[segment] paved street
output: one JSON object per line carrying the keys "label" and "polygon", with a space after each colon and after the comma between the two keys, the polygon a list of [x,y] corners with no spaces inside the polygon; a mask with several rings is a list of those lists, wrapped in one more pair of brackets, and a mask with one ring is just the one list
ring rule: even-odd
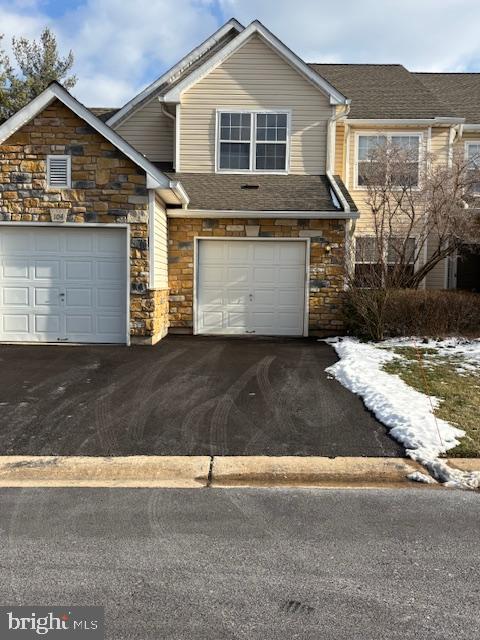
{"label": "paved street", "polygon": [[472,640],[480,634],[480,549],[478,542],[480,507],[479,494],[427,489],[387,490],[160,490],[5,489],[0,491],[0,604],[105,605],[108,638],[148,640],[216,640],[244,638],[251,640],[328,640],[433,639]]}

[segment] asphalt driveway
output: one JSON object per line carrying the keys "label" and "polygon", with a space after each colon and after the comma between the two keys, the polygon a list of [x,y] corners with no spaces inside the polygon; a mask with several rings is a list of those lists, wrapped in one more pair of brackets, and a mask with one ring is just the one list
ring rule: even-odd
{"label": "asphalt driveway", "polygon": [[5,345],[0,347],[1,386],[0,391],[0,455],[263,455],[378,456],[403,456],[403,448],[388,436],[386,430],[364,407],[362,402],[325,373],[325,368],[337,360],[334,350],[323,342],[293,339],[234,339],[170,336],[154,347],[60,346],[21,346]]}

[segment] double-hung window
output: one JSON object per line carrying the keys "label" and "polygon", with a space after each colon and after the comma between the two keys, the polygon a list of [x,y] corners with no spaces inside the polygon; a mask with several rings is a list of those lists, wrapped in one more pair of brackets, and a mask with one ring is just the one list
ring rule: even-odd
{"label": "double-hung window", "polygon": [[414,187],[418,186],[419,178],[420,142],[421,138],[420,134],[408,135],[388,135],[384,134],[378,135],[358,135],[356,173],[356,186],[361,188],[366,186],[374,180],[378,184],[388,183],[400,187],[405,186]]}
{"label": "double-hung window", "polygon": [[382,243],[373,236],[360,236],[355,238],[355,282],[358,287],[374,288],[382,286],[387,273],[390,278],[405,281],[405,276],[413,276],[415,265],[416,239],[412,237],[391,237]]}
{"label": "double-hung window", "polygon": [[[468,164],[471,171],[477,173],[480,169],[480,142],[466,142],[466,152]],[[475,183],[472,190],[475,195],[480,195],[480,183]]]}
{"label": "double-hung window", "polygon": [[218,157],[218,170],[222,171],[243,172],[286,172],[288,163],[288,114],[284,112],[253,112],[219,112],[218,119],[217,153]]}

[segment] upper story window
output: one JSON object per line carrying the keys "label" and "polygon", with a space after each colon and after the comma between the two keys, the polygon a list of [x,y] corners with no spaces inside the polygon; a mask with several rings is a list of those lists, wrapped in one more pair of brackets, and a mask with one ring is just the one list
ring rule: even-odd
{"label": "upper story window", "polygon": [[[469,165],[472,171],[476,171],[477,172],[480,168],[480,141],[473,142],[466,142],[466,154]],[[474,186],[475,195],[480,195],[480,183],[476,183]]]}
{"label": "upper story window", "polygon": [[394,186],[403,187],[403,186],[416,187],[419,183],[420,142],[421,134],[380,134],[370,135],[360,134],[357,139],[357,151],[355,171],[355,187],[363,188],[373,181],[377,184],[389,183]]}
{"label": "upper story window", "polygon": [[47,183],[48,187],[57,188],[69,188],[71,185],[71,158],[67,155],[49,155],[47,158]]}
{"label": "upper story window", "polygon": [[289,116],[286,112],[253,112],[219,112],[218,119],[217,151],[219,171],[236,172],[286,172],[288,165]]}

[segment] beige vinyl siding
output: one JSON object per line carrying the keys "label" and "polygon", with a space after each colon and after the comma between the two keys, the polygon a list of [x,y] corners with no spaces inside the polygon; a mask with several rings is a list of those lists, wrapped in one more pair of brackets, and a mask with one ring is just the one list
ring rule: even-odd
{"label": "beige vinyl siding", "polygon": [[260,37],[255,35],[225,61],[185,93],[182,99],[181,113],[180,155],[181,171],[215,172],[215,144],[216,110],[220,108],[245,109],[291,109],[290,173],[298,174],[321,174],[325,172],[327,123],[333,112],[328,97],[306,80],[266,44]]}
{"label": "beige vinyl siding", "polygon": [[154,229],[154,270],[153,289],[168,289],[168,248],[167,225],[167,216],[162,202],[156,197],[155,204]]}
{"label": "beige vinyl siding", "polygon": [[336,126],[335,147],[335,156],[334,171],[336,175],[340,175],[340,176],[344,181],[344,174],[345,150],[346,146],[345,141],[345,125],[337,122]]}
{"label": "beige vinyl siding", "polygon": [[[448,261],[446,258],[436,265],[429,273],[426,278],[426,289],[434,289],[438,290],[447,288],[447,284],[446,280],[447,274]],[[432,255],[437,244],[433,241],[427,243],[427,260]]]}
{"label": "beige vinyl siding", "polygon": [[116,131],[141,153],[151,161],[166,162],[173,162],[174,154],[174,122],[162,112],[160,103],[157,98],[153,98],[142,106],[116,128]]}

